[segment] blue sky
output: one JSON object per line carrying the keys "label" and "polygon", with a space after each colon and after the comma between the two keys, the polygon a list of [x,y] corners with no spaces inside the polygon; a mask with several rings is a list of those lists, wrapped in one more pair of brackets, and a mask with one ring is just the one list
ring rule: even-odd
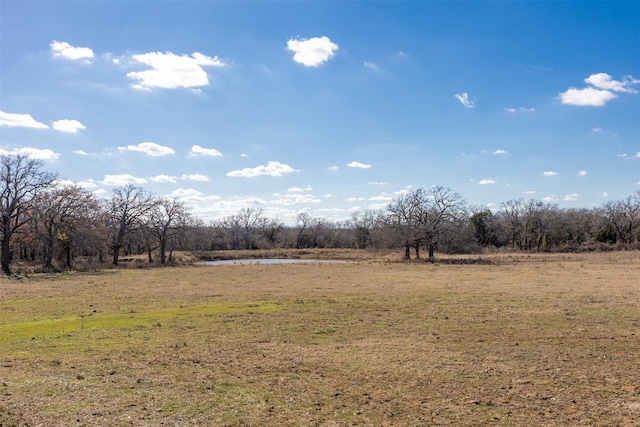
{"label": "blue sky", "polygon": [[182,199],[195,214],[207,220],[234,214],[248,206],[291,223],[300,211],[335,221],[349,217],[351,212],[383,208],[397,195],[415,188],[442,185],[462,194],[470,205],[498,208],[500,203],[519,198],[542,200],[564,208],[600,206],[606,201],[623,199],[640,189],[640,2],[358,1],[214,1],[180,2],[106,1],[1,1],[0,11],[0,153],[25,153],[45,161],[45,167],[105,198],[116,186],[134,183],[158,195]]}

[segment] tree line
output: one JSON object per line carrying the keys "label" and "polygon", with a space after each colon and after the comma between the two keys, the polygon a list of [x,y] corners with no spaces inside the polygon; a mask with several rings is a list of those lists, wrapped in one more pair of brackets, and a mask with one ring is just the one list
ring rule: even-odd
{"label": "tree line", "polygon": [[398,196],[384,210],[355,212],[347,220],[334,222],[302,212],[298,215],[294,225],[286,225],[276,218],[267,218],[261,209],[245,208],[233,215],[208,223],[190,214],[186,204],[175,199],[159,197],[138,186],[130,185],[116,188],[109,199],[102,199],[76,185],[59,185],[57,174],[45,171],[43,162],[20,155],[1,155],[0,160],[0,262],[3,274],[12,275],[12,264],[18,261],[50,270],[73,269],[77,263],[118,266],[123,257],[145,254],[148,262],[162,264],[173,263],[173,251],[199,251],[284,248],[396,248],[402,250],[405,258],[421,258],[421,248],[427,252],[427,259],[433,260],[436,251],[447,253],[478,253],[490,248],[526,251],[574,251],[583,249],[640,248],[640,190],[623,200],[606,202],[598,208],[560,209],[557,205],[535,200],[514,199],[504,202],[495,210],[469,205],[461,195],[446,187],[419,188]]}

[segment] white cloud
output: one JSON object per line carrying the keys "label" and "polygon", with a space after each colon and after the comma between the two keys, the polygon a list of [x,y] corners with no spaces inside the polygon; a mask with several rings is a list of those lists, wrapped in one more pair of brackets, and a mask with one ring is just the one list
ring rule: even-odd
{"label": "white cloud", "polygon": [[198,174],[183,174],[180,179],[202,182],[207,182],[209,181],[209,177],[204,175]]}
{"label": "white cloud", "polygon": [[556,200],[558,200],[556,195],[549,195],[551,196],[544,197],[542,200],[543,202],[548,203],[553,203],[558,201]]}
{"label": "white cloud", "polygon": [[297,187],[292,187],[288,189],[287,192],[303,192],[305,191],[301,188]]}
{"label": "white cloud", "polygon": [[105,175],[104,179],[100,182],[104,185],[118,186],[122,186],[130,184],[143,184],[147,183],[147,180],[143,178],[133,176],[129,174],[119,174],[115,175]]}
{"label": "white cloud", "polygon": [[141,152],[150,156],[156,157],[168,155],[175,154],[175,152],[172,148],[168,147],[162,146],[153,142],[143,142],[136,146],[132,145],[125,147],[118,147],[118,151],[128,151]]}
{"label": "white cloud", "polygon": [[366,61],[362,64],[367,68],[368,68],[372,70],[377,70],[377,68],[378,68],[376,64],[371,62]]}
{"label": "white cloud", "polygon": [[640,158],[640,152],[638,152],[632,157],[636,158]]}
{"label": "white cloud", "polygon": [[279,162],[269,161],[267,165],[258,166],[254,168],[245,168],[241,170],[230,171],[226,175],[230,177],[241,177],[250,178],[259,176],[263,175],[274,176],[281,176],[284,174],[295,172],[298,172],[298,170],[294,169],[290,166]]}
{"label": "white cloud", "polygon": [[583,170],[580,170],[578,173],[579,176],[585,176],[587,175],[587,171]]}
{"label": "white cloud", "polygon": [[80,150],[76,150],[72,151],[73,153],[79,155],[86,156],[89,154],[83,150],[79,149]]}
{"label": "white cloud", "polygon": [[327,169],[331,171],[334,171],[339,170],[339,167],[334,165],[330,166]]}
{"label": "white cloud", "polygon": [[59,158],[59,154],[50,149],[41,149],[30,147],[23,147],[10,150],[5,150],[0,148],[0,155],[6,155],[10,156],[15,155],[24,155],[32,159],[39,160],[55,160]]}
{"label": "white cloud", "polygon": [[391,185],[391,183],[387,182],[385,182],[371,181],[366,183],[369,185],[375,185],[382,186]]}
{"label": "white cloud", "polygon": [[504,108],[504,110],[510,113],[521,112],[526,112],[524,113],[530,112],[534,112],[536,111],[535,108],[531,107],[527,108],[528,107],[520,107],[516,108],[511,107],[507,108]]}
{"label": "white cloud", "polygon": [[613,80],[609,74],[605,73],[598,73],[592,75],[585,79],[585,82],[590,84],[600,89],[611,90],[617,92],[634,93],[638,93],[638,91],[628,86],[640,83],[640,80],[636,80],[631,76],[625,76],[624,81],[619,81]]}
{"label": "white cloud", "polygon": [[143,89],[148,90],[154,87],[174,89],[177,88],[196,88],[208,85],[209,81],[207,73],[202,66],[222,67],[226,64],[216,57],[209,57],[197,52],[192,54],[191,56],[187,55],[178,56],[171,52],[152,52],[143,54],[133,55],[133,59],[138,62],[148,65],[151,69],[126,73],[128,77],[139,81],[133,87],[137,89]]}
{"label": "white cloud", "polygon": [[542,175],[550,177],[552,176],[556,176],[557,174],[557,172],[553,171],[546,171],[542,173],[544,174]]}
{"label": "white cloud", "polygon": [[203,155],[205,156],[218,157],[223,155],[217,150],[212,148],[204,148],[198,145],[193,145],[191,149],[191,153],[194,155]]}
{"label": "white cloud", "polygon": [[389,202],[393,200],[394,196],[394,195],[386,193],[382,193],[378,195],[370,197],[368,200],[370,201]]}
{"label": "white cloud", "polygon": [[177,181],[177,177],[175,176],[170,176],[162,174],[152,177],[148,177],[149,180],[153,182],[162,183],[176,183]]}
{"label": "white cloud", "polygon": [[347,202],[357,202],[367,200],[363,197],[349,197],[348,199],[347,197]]}
{"label": "white cloud", "polygon": [[76,133],[80,130],[86,129],[86,126],[80,122],[76,120],[63,119],[59,120],[53,122],[53,129],[58,131],[70,133]]}
{"label": "white cloud", "polygon": [[85,189],[96,188],[97,184],[91,179],[90,179],[86,181],[80,181],[76,182],[69,180],[63,179],[59,179],[54,182],[55,187],[61,187],[76,186],[81,187]]}
{"label": "white cloud", "polygon": [[472,108],[476,105],[474,101],[470,101],[468,97],[468,93],[464,92],[464,93],[454,95],[462,104],[464,106],[467,108]]}
{"label": "white cloud", "polygon": [[370,164],[366,164],[355,161],[353,161],[345,166],[349,167],[354,168],[368,169],[372,167]]}
{"label": "white cloud", "polygon": [[273,195],[279,198],[270,201],[270,203],[277,205],[293,205],[300,204],[317,203],[321,203],[321,200],[317,198],[310,195],[300,194],[291,194],[281,195],[277,193]]}
{"label": "white cloud", "polygon": [[97,185],[93,179],[88,179],[90,180],[82,181],[77,181],[76,184],[77,185],[83,188],[87,189],[91,188],[95,188],[98,186]]}
{"label": "white cloud", "polygon": [[577,201],[578,197],[578,194],[576,193],[571,193],[573,194],[568,194],[564,196],[564,201]]}
{"label": "white cloud", "polygon": [[527,190],[529,191],[524,191],[523,194],[532,195],[532,194],[536,194],[537,192],[533,190]]}
{"label": "white cloud", "polygon": [[612,92],[605,90],[601,90],[590,87],[582,89],[571,88],[559,95],[562,104],[578,106],[604,106],[609,101],[617,97],[617,95]]}
{"label": "white cloud", "polygon": [[571,88],[564,92],[559,94],[562,104],[580,106],[603,106],[609,101],[618,97],[615,92],[635,94],[639,92],[629,86],[640,83],[640,80],[635,80],[632,76],[627,76],[621,81],[613,80],[611,76],[606,73],[599,73],[591,75],[584,80],[587,84],[592,85],[581,89]]}
{"label": "white cloud", "polygon": [[88,63],[94,57],[94,53],[91,48],[83,47],[75,47],[66,42],[53,41],[50,44],[51,49],[54,56],[72,60],[83,60]]}
{"label": "white cloud", "polygon": [[315,37],[307,39],[290,39],[287,43],[287,49],[294,52],[293,60],[307,67],[316,67],[326,62],[335,55],[335,53],[339,48],[339,46],[331,41],[328,37],[323,36],[321,37]]}
{"label": "white cloud", "polygon": [[491,179],[483,179],[478,182],[479,185],[487,185],[496,183],[496,181]]}
{"label": "white cloud", "polygon": [[211,201],[220,200],[220,197],[213,195],[205,196],[200,192],[194,189],[184,189],[180,188],[173,191],[170,195],[171,197],[175,197],[183,201]]}
{"label": "white cloud", "polygon": [[0,110],[0,126],[15,127],[25,127],[43,129],[48,129],[48,126],[35,120],[31,115],[27,114],[22,114],[6,113]]}
{"label": "white cloud", "polygon": [[496,155],[502,155],[507,154],[507,151],[502,149],[497,149],[493,151],[493,154]]}

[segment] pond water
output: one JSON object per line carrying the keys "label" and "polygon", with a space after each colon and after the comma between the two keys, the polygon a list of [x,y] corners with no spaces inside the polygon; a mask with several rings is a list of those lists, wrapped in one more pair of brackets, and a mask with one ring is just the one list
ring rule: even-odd
{"label": "pond water", "polygon": [[264,265],[287,264],[299,264],[322,263],[342,263],[346,261],[338,260],[327,260],[305,259],[237,259],[233,260],[224,260],[208,261],[204,263],[207,265],[242,265],[259,264]]}

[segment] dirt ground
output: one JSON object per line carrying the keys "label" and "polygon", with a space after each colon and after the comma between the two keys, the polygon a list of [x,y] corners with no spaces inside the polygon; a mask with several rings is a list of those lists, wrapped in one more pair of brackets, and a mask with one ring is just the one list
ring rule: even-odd
{"label": "dirt ground", "polygon": [[442,426],[640,426],[640,252],[613,252],[609,253],[483,255],[471,263],[406,263],[389,260],[295,265],[241,265],[119,270],[0,279],[0,426],[264,426]]}

